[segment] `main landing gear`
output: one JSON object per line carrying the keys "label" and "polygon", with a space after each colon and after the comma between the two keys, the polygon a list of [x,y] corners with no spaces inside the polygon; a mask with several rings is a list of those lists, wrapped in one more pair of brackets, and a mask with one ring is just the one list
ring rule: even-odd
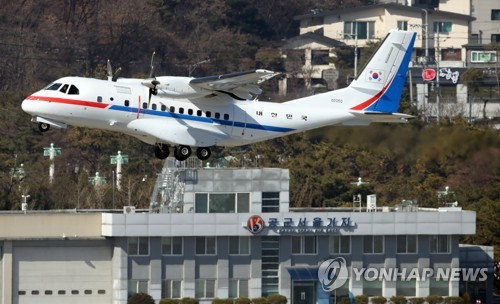
{"label": "main landing gear", "polygon": [[[175,147],[174,152],[174,156],[177,160],[181,161],[185,160],[191,156],[192,152],[191,148],[188,146],[181,145]],[[155,156],[159,159],[166,159],[169,155],[169,149],[167,145],[163,144],[157,144],[154,150]],[[211,154],[210,148],[206,147],[197,147],[196,154],[199,160],[206,160],[210,158]]]}

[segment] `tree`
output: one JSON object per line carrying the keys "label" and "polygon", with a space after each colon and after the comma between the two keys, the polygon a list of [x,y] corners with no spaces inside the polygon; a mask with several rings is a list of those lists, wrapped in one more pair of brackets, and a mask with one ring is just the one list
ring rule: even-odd
{"label": "tree", "polygon": [[149,295],[145,293],[138,293],[136,294],[135,294],[128,299],[127,304],[155,304],[155,302],[153,298]]}

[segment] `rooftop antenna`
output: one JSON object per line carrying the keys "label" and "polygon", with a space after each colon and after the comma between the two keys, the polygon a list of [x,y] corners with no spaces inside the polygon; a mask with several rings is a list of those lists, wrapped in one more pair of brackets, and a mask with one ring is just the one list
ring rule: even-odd
{"label": "rooftop antenna", "polygon": [[[353,195],[353,211],[357,210],[356,209],[356,205],[360,206],[359,207],[359,212],[361,212],[362,208],[362,197],[360,193],[359,194]],[[358,187],[362,185],[366,185],[370,183],[368,182],[364,182],[361,177],[358,177],[357,181],[355,182],[351,182],[351,185],[354,185]]]}

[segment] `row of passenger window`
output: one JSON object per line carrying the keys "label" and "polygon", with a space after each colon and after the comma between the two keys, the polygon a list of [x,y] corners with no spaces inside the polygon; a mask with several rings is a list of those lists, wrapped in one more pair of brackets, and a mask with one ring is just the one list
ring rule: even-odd
{"label": "row of passenger window", "polygon": [[[207,111],[204,113],[206,118],[210,118],[212,117],[212,113],[211,111]],[[174,106],[170,106],[168,109],[170,113],[176,113],[176,110]],[[180,114],[184,114],[186,110],[182,107],[178,107],[178,113]],[[214,118],[217,119],[221,119],[221,115],[218,111],[214,113]],[[197,110],[195,115],[200,117],[204,115],[202,110]],[[156,110],[158,109],[157,104],[154,103],[150,105],[152,110]],[[167,107],[168,106],[162,105],[161,104],[160,109],[163,112],[167,111]],[[192,109],[187,109],[187,114],[190,115],[194,115],[194,110]],[[148,104],[149,103],[145,102],[141,105],[143,109],[148,109]],[[222,115],[224,120],[229,120],[229,114],[226,113]],[[124,103],[126,105],[124,106],[129,106],[130,102],[126,99]]]}
{"label": "row of passenger window", "polygon": [[[81,291],[77,290],[71,290],[71,291],[67,293],[66,290],[58,290],[57,293],[54,293],[53,290],[44,290],[43,296],[44,295],[56,295],[54,294],[60,295],[64,295],[68,294],[75,295],[79,295]],[[38,290],[31,290],[30,294],[33,295],[41,295],[40,291]],[[93,291],[89,289],[83,291],[83,294],[88,295],[92,295]],[[105,295],[106,291],[102,289],[98,290],[97,289],[97,294],[100,295]],[[28,293],[24,290],[19,290],[17,295],[27,295]]]}

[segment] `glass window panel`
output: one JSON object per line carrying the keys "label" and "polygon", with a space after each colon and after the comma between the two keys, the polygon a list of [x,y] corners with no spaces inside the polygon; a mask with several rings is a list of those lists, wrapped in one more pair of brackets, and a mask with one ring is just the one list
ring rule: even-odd
{"label": "glass window panel", "polygon": [[292,236],[292,253],[295,254],[300,254],[301,252],[301,237],[297,236]]}
{"label": "glass window panel", "polygon": [[491,14],[491,20],[500,20],[500,9],[492,9]]}
{"label": "glass window panel", "polygon": [[148,255],[149,251],[149,238],[145,237],[140,237],[139,240],[139,254],[142,255]]}
{"label": "glass window panel", "polygon": [[138,238],[136,237],[130,237],[132,238],[128,238],[128,249],[127,251],[128,255],[137,255],[138,253],[137,248],[138,250]]}
{"label": "glass window panel", "polygon": [[210,194],[209,199],[209,212],[212,213],[235,213],[235,203],[236,195],[233,193],[227,193],[225,194]]}
{"label": "glass window panel", "polygon": [[238,296],[237,291],[238,293],[238,281],[236,280],[229,280],[229,298],[237,298]]}
{"label": "glass window panel", "polygon": [[170,283],[172,281],[168,280],[163,280],[162,283],[162,298],[171,298]]}
{"label": "glass window panel", "polygon": [[249,294],[248,289],[248,280],[239,280],[239,297],[248,297]]}
{"label": "glass window panel", "polygon": [[431,235],[430,237],[429,235],[430,247],[430,252],[432,253],[436,253],[437,251],[438,246],[437,245],[437,241],[438,239],[436,235]]}
{"label": "glass window panel", "polygon": [[406,236],[404,235],[398,235],[397,238],[397,252],[400,253],[406,253]]}
{"label": "glass window panel", "polygon": [[239,237],[239,248],[240,254],[249,254],[250,252],[250,238],[248,237]]}
{"label": "glass window panel", "polygon": [[178,255],[182,254],[182,249],[183,241],[182,237],[173,237],[172,240],[172,252],[174,255]]}
{"label": "glass window panel", "polygon": [[364,279],[363,280],[363,294],[370,297],[375,296],[382,296],[382,281],[377,280],[373,281],[368,281]]}
{"label": "glass window panel", "polygon": [[374,253],[383,253],[383,236],[374,236]]}
{"label": "glass window panel", "polygon": [[338,254],[339,252],[339,244],[340,244],[339,240],[339,236],[332,236],[330,237],[329,248],[329,252],[332,254]]}
{"label": "glass window panel", "polygon": [[181,298],[181,281],[179,280],[175,280],[177,281],[172,281],[172,285],[171,298]]}
{"label": "glass window panel", "polygon": [[138,281],[138,293],[148,293],[148,281]]}
{"label": "glass window panel", "polygon": [[430,278],[429,287],[429,291],[431,295],[448,296],[449,296],[449,281],[445,280],[438,280],[434,277]]}
{"label": "glass window panel", "polygon": [[368,22],[368,38],[371,39],[375,38],[375,22]]}
{"label": "glass window panel", "polygon": [[352,22],[344,22],[344,32],[345,36],[344,37],[348,39],[351,38],[347,35],[352,33],[351,32]]}
{"label": "glass window panel", "polygon": [[215,295],[215,280],[206,280],[206,298],[213,298]]}
{"label": "glass window panel", "polygon": [[206,240],[206,254],[215,254],[216,252],[216,238],[214,237],[207,237]]}
{"label": "glass window panel", "polygon": [[358,35],[358,39],[367,39],[367,33],[368,35],[367,26],[367,22],[356,22],[356,34]]}
{"label": "glass window panel", "polygon": [[443,253],[447,253],[448,251],[448,247],[449,239],[447,235],[440,235],[439,238],[439,252]]}
{"label": "glass window panel", "polygon": [[340,236],[340,253],[342,253],[346,254],[350,253],[350,236]]}
{"label": "glass window panel", "polygon": [[405,281],[401,281],[400,280],[396,281],[396,294],[402,296],[408,296],[412,297],[416,295],[416,280]]}
{"label": "glass window panel", "polygon": [[[135,280],[129,280],[128,283],[128,295],[129,297],[137,293],[137,281]],[[74,294],[73,291],[72,294]]]}
{"label": "glass window panel", "polygon": [[304,253],[309,254],[314,254],[317,252],[316,247],[316,237],[314,236],[305,236],[304,239]]}
{"label": "glass window panel", "polygon": [[271,199],[275,198],[279,199],[279,192],[262,192],[262,199]]}
{"label": "glass window panel", "polygon": [[203,280],[196,280],[195,283],[195,297],[198,298],[204,298],[205,292],[205,281]]}
{"label": "glass window panel", "polygon": [[196,254],[205,254],[205,237],[196,237]]}
{"label": "glass window panel", "polygon": [[408,249],[408,253],[416,253],[417,251],[417,236],[415,235],[409,235],[408,237],[407,235]]}
{"label": "glass window panel", "polygon": [[373,253],[373,241],[372,236],[364,236],[363,241],[363,247],[364,253]]}
{"label": "glass window panel", "polygon": [[162,253],[163,255],[167,255],[171,254],[172,250],[172,238],[168,237],[164,237],[163,239],[162,237]]}
{"label": "glass window panel", "polygon": [[250,208],[249,209],[250,203],[250,194],[248,193],[238,193],[237,196],[237,204],[238,204],[237,208],[237,212],[240,213],[248,213]]}
{"label": "glass window panel", "polygon": [[196,193],[195,196],[195,213],[207,213],[208,211],[208,194],[206,193]]}
{"label": "glass window panel", "polygon": [[229,248],[230,254],[239,254],[239,242],[238,237],[229,237]]}

